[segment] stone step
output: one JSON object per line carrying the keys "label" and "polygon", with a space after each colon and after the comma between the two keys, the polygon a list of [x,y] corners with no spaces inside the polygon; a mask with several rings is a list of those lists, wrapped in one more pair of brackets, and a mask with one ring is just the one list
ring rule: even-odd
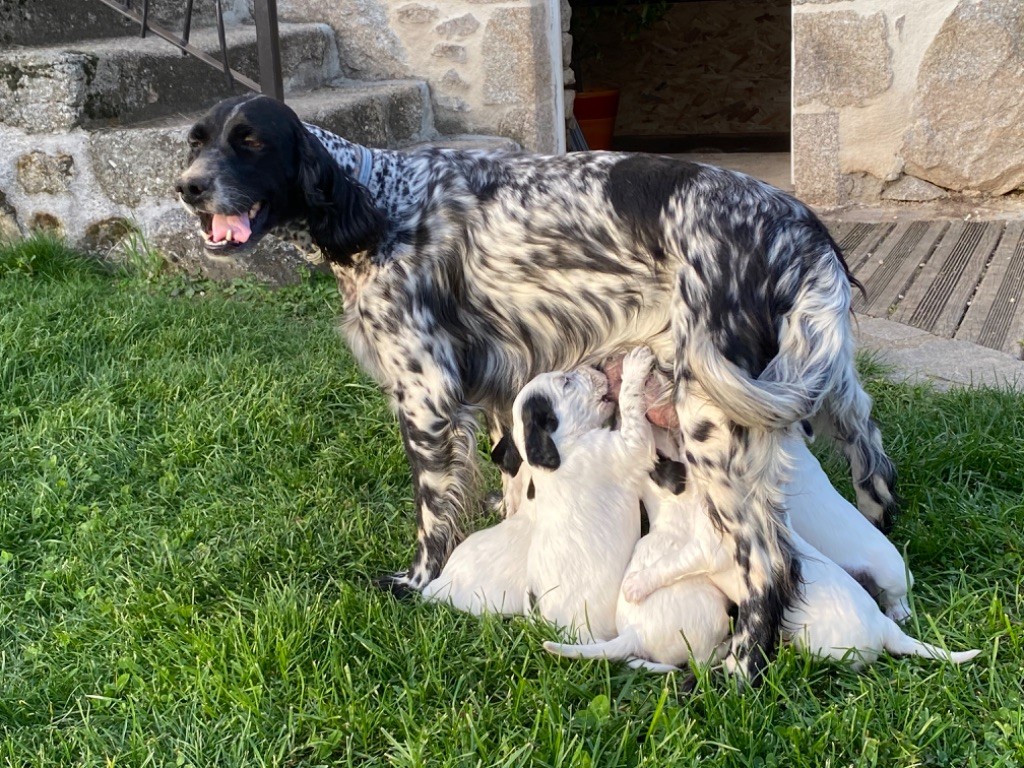
{"label": "stone step", "polygon": [[[138,34],[139,26],[97,0],[0,0],[0,46],[50,46],[82,40]],[[149,0],[149,20],[176,32],[182,31],[186,0]],[[192,21],[193,31],[200,26],[215,25],[215,0],[194,0]],[[249,18],[248,3],[234,1],[224,2],[226,23],[236,23]],[[141,13],[141,0],[132,3],[133,9]]]}
{"label": "stone step", "polygon": [[[186,251],[193,262],[200,258],[198,241],[181,233],[195,229],[174,198],[173,186],[187,156],[186,133],[201,111],[130,126],[32,134],[0,124],[0,213],[9,208],[9,216],[23,232],[38,226],[50,227],[76,243],[88,242],[93,232],[132,222],[149,234],[166,233],[154,242],[184,259]],[[345,137],[370,146],[395,148],[421,141],[432,133],[427,86],[423,81],[400,81],[365,83],[341,81],[287,99],[302,119],[322,126]]]}
{"label": "stone step", "polygon": [[[222,73],[193,57],[183,55],[173,46],[162,39],[134,37],[92,40],[59,47],[13,49],[0,54],[0,122],[30,132],[56,132],[102,124],[126,125],[211,104],[233,93],[246,93],[245,87],[236,85],[229,91]],[[317,87],[337,76],[338,60],[334,34],[326,24],[283,24],[279,27],[286,92]],[[229,62],[234,69],[258,81],[258,70],[255,27],[238,25],[227,31]],[[216,29],[205,29],[193,33],[192,42],[201,49],[220,58]]]}

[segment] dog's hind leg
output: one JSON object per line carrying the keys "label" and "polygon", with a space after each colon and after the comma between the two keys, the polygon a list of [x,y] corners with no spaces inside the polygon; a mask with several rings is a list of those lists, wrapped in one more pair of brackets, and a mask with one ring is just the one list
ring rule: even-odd
{"label": "dog's hind leg", "polygon": [[729,547],[738,573],[735,579],[738,612],[729,667],[754,685],[758,683],[764,667],[774,656],[778,646],[783,614],[795,599],[799,578],[799,566],[781,518],[780,480],[783,469],[784,456],[775,432],[739,426],[729,421],[721,411],[704,396],[702,388],[692,382],[687,386],[681,386],[677,394],[677,406],[690,478],[702,496],[707,513]]}
{"label": "dog's hind leg", "polygon": [[859,510],[869,521],[884,532],[889,531],[899,510],[899,499],[895,489],[896,479],[895,467],[883,448],[881,434],[878,427],[871,417],[871,399],[862,386],[851,362],[844,372],[840,384],[830,394],[814,421],[815,430],[827,434],[843,452],[849,464]]}

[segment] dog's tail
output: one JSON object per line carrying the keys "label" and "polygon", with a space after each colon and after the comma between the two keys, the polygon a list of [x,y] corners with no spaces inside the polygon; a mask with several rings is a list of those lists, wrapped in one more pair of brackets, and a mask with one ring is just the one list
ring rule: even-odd
{"label": "dog's tail", "polygon": [[635,628],[627,627],[619,636],[607,641],[588,644],[570,644],[547,641],[543,643],[544,649],[553,654],[570,658],[591,659],[605,659],[625,662],[632,668],[641,668],[651,672],[664,673],[679,671],[679,667],[646,660],[638,656],[643,650],[641,640]]}
{"label": "dog's tail", "polygon": [[[757,291],[791,291],[791,306],[778,317],[772,305],[784,304],[774,296],[743,297],[754,303],[748,317],[732,318],[729,308],[721,306],[722,300],[711,295],[704,273],[689,269],[681,270],[674,312],[677,360],[676,381],[694,378],[704,387],[709,398],[733,421],[748,428],[781,429],[814,415],[827,395],[842,384],[845,369],[853,365],[853,345],[850,308],[851,290],[841,257],[830,238],[814,238],[808,232],[802,237],[777,238],[769,247],[768,260],[797,262],[776,287],[760,286]],[[772,254],[772,250],[788,249],[791,254]],[[767,360],[756,359],[765,353],[775,355]],[[798,262],[814,264],[803,269]],[[747,363],[746,369],[733,360]]]}
{"label": "dog's tail", "polygon": [[885,616],[886,627],[883,642],[885,650],[894,655],[910,655],[948,661],[955,664],[960,664],[970,660],[982,652],[976,649],[962,652],[950,652],[936,646],[919,641],[907,635],[897,624]]}

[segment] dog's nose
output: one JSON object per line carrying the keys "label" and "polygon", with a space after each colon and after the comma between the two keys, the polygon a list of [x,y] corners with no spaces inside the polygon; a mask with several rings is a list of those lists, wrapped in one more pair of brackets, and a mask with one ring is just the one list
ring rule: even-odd
{"label": "dog's nose", "polygon": [[201,201],[209,189],[210,183],[208,179],[192,177],[184,178],[179,179],[175,186],[175,190],[184,202],[191,204],[195,204]]}

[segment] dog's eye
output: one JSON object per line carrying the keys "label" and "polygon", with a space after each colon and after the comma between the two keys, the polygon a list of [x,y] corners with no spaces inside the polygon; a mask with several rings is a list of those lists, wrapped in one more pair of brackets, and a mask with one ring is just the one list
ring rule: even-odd
{"label": "dog's eye", "polygon": [[200,149],[205,142],[205,135],[200,131],[195,131],[190,133],[187,139],[190,148],[195,149]]}
{"label": "dog's eye", "polygon": [[255,151],[260,150],[265,146],[259,138],[252,134],[247,134],[242,140],[242,144],[248,149]]}

